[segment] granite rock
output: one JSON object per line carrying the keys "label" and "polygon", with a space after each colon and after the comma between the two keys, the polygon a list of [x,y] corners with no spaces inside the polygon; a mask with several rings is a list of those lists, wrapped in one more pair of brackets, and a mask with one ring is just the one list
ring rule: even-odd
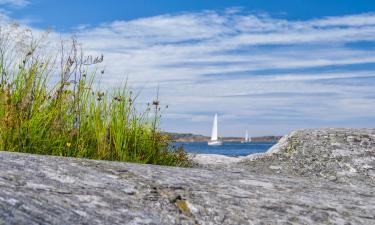
{"label": "granite rock", "polygon": [[[227,163],[219,161],[217,165],[208,165],[195,168],[181,168],[103,161],[0,152],[0,224],[375,224],[375,186],[372,178],[374,130],[309,130],[296,132],[284,138],[271,152],[255,157],[246,157]],[[338,163],[324,165],[325,160],[318,157],[331,159],[337,157]],[[331,180],[328,176],[332,174],[339,177]],[[340,168],[348,163],[349,167]]]}
{"label": "granite rock", "polygon": [[[275,172],[298,176],[313,178],[322,178],[340,182],[352,183],[360,181],[374,183],[375,181],[375,129],[339,129],[312,129],[295,131],[283,138],[265,154],[260,154],[256,157],[250,156],[244,158],[241,162],[253,171],[267,172]],[[275,166],[279,168],[278,170],[270,168]]]}

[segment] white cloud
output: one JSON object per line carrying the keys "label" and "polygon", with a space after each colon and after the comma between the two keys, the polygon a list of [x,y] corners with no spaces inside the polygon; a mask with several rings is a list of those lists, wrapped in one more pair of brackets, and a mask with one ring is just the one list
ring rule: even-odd
{"label": "white cloud", "polygon": [[14,7],[23,7],[29,4],[31,2],[27,0],[0,0],[0,5],[6,5]]}
{"label": "white cloud", "polygon": [[319,19],[311,21],[311,25],[314,26],[324,27],[333,26],[371,26],[375,25],[375,18],[374,13],[367,13],[369,14],[352,15],[340,17],[328,17],[323,19]]}
{"label": "white cloud", "polygon": [[[357,71],[343,68],[342,71],[318,70],[314,72],[314,68],[347,66],[370,63],[375,63],[374,50],[361,48],[357,49],[349,48],[345,44],[361,41],[374,41],[375,33],[375,14],[366,14],[325,18],[306,21],[290,21],[272,18],[266,15],[241,15],[234,12],[223,14],[212,12],[201,12],[176,15],[164,15],[130,21],[118,21],[79,33],[80,38],[91,51],[104,51],[112,81],[127,74],[134,87],[147,85],[152,88],[144,90],[145,96],[152,96],[155,92],[154,86],[159,83],[163,101],[171,105],[166,116],[165,127],[178,130],[174,125],[177,119],[184,121],[185,127],[192,123],[190,130],[206,128],[196,128],[198,122],[204,123],[208,128],[205,133],[209,133],[210,113],[220,112],[231,124],[224,125],[228,131],[227,135],[231,134],[230,126],[237,126],[241,123],[255,123],[254,118],[263,122],[265,127],[276,121],[287,121],[294,126],[309,126],[307,121],[314,120],[324,124],[331,120],[339,120],[338,125],[357,116],[364,117],[374,115],[375,100],[364,97],[373,90],[371,86],[360,86],[335,83],[335,80],[345,79],[354,80],[374,76],[373,70]],[[255,76],[259,70],[275,70],[264,76]],[[285,73],[278,74],[279,70],[298,70]],[[304,69],[312,70],[307,74],[297,72]],[[268,133],[277,133],[277,130],[268,130]],[[332,83],[322,83],[332,79]],[[245,95],[235,97],[239,93]],[[279,92],[279,96],[271,95]]]}
{"label": "white cloud", "polygon": [[[95,27],[81,26],[76,32],[88,53],[105,54],[106,74],[102,81],[108,85],[115,85],[127,77],[131,86],[137,88],[143,88],[141,101],[146,101],[156,94],[156,86],[160,85],[160,93],[162,101],[170,106],[165,115],[163,126],[168,130],[180,130],[178,126],[183,127],[188,132],[210,133],[211,114],[218,112],[223,116],[222,124],[227,135],[242,135],[242,127],[249,126],[253,131],[253,135],[278,134],[296,128],[331,125],[340,126],[352,126],[354,121],[359,118],[373,118],[367,126],[375,126],[375,102],[371,82],[375,83],[375,72],[373,68],[359,65],[375,64],[375,49],[360,47],[354,48],[347,45],[363,41],[375,42],[375,13],[323,18],[304,21],[290,21],[263,15],[238,13],[238,9],[231,9],[222,14],[211,11],[158,16],[128,21],[116,21]],[[51,38],[58,38],[59,34],[54,33]],[[66,37],[71,34],[61,34]]]}

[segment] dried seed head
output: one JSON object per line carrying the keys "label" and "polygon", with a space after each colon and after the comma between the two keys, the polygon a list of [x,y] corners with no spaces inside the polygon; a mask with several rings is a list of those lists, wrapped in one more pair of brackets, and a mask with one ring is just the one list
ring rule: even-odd
{"label": "dried seed head", "polygon": [[104,96],[104,92],[102,92],[98,91],[97,94],[98,97],[100,98]]}
{"label": "dried seed head", "polygon": [[71,137],[72,135],[72,137],[77,135],[78,133],[78,132],[77,128],[76,128],[72,129],[72,130],[70,134]]}
{"label": "dried seed head", "polygon": [[114,99],[115,100],[120,102],[121,100],[122,102],[122,97],[120,96],[115,96]]}

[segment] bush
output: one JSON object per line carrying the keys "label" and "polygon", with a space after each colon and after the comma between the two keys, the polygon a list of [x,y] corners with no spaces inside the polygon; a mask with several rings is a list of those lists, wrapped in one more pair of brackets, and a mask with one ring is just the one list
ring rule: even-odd
{"label": "bush", "polygon": [[126,83],[110,92],[95,88],[95,78],[100,64],[103,60],[103,56],[98,57],[84,56],[76,40],[72,39],[69,45],[62,44],[57,57],[52,57],[48,53],[53,51],[51,46],[42,44],[45,37],[35,39],[30,31],[22,31],[15,26],[0,29],[0,72],[1,76],[0,91],[0,150],[28,153],[109,160],[179,166],[185,166],[189,165],[188,157],[182,149],[174,150],[169,147],[170,139],[166,136],[161,134],[158,128],[158,123],[160,119],[160,105],[157,98],[143,110],[139,110],[135,103],[137,98],[127,87]]}

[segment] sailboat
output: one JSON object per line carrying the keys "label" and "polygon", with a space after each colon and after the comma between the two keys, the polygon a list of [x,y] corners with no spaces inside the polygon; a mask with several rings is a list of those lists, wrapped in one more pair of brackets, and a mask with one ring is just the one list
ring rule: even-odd
{"label": "sailboat", "polygon": [[223,144],[222,141],[218,140],[218,126],[217,119],[217,115],[216,113],[214,118],[212,132],[211,139],[208,143],[208,145],[217,146],[217,145],[221,145]]}
{"label": "sailboat", "polygon": [[245,140],[240,142],[243,143],[251,142],[251,137],[250,139],[248,135],[248,131],[246,128]]}

